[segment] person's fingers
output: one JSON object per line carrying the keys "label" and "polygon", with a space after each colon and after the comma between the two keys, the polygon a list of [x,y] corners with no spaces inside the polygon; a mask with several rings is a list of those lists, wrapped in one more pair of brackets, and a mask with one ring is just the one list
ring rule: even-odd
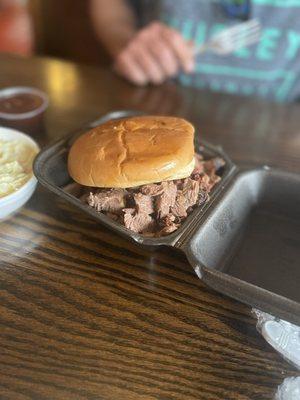
{"label": "person's fingers", "polygon": [[179,68],[179,64],[176,56],[170,47],[169,44],[164,41],[162,37],[162,30],[166,26],[158,21],[151,23],[148,27],[141,31],[141,37],[147,44],[148,48],[158,64],[168,77],[175,75]]}
{"label": "person's fingers", "polygon": [[178,71],[180,67],[187,73],[191,72],[194,68],[194,62],[193,47],[190,42],[185,41],[181,34],[175,30],[159,22],[154,22],[141,30],[115,60],[115,70],[121,75],[132,82],[139,85],[144,85],[150,82],[156,84],[162,83],[167,77],[174,76]]}
{"label": "person's fingers", "polygon": [[193,51],[193,47],[183,38],[181,34],[172,28],[165,27],[161,29],[161,34],[163,38],[174,52],[176,55],[181,65],[185,72],[190,73],[194,70],[195,64]]}
{"label": "person's fingers", "polygon": [[149,50],[148,45],[146,40],[139,40],[131,45],[131,51],[135,60],[139,65],[148,79],[151,83],[158,84],[162,83],[166,79],[166,75],[163,69],[157,61],[153,56]]}
{"label": "person's fingers", "polygon": [[148,83],[147,77],[143,70],[137,62],[135,58],[131,52],[126,47],[122,52],[116,59],[114,65],[114,69],[117,73],[130,81],[135,84],[140,85],[144,85]]}
{"label": "person's fingers", "polygon": [[169,47],[167,43],[161,40],[149,40],[148,46],[151,53],[155,59],[156,59],[160,66],[168,77],[172,77],[178,72],[179,68],[179,63],[175,54]]}

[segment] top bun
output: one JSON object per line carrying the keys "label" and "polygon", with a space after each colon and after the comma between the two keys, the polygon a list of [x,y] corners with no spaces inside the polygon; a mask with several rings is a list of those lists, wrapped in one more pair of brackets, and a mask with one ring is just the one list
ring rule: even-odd
{"label": "top bun", "polygon": [[132,187],[169,180],[185,178],[191,174],[194,168],[194,126],[182,118],[162,116],[139,116],[116,120],[112,120],[98,126],[79,137],[71,147],[68,158],[68,169],[71,176],[76,182],[82,185],[96,187],[123,188]]}

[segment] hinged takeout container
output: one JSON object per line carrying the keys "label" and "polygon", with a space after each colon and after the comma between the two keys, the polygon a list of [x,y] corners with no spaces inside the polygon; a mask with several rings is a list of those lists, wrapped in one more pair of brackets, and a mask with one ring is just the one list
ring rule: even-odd
{"label": "hinged takeout container", "polygon": [[67,168],[67,157],[70,146],[81,133],[110,119],[126,117],[139,114],[133,111],[117,111],[104,116],[74,133],[63,138],[41,151],[34,162],[34,172],[40,183],[53,192],[92,216],[100,222],[119,233],[143,245],[165,245],[178,248],[184,251],[199,278],[218,291],[252,306],[294,323],[300,324],[300,176],[266,167],[249,168],[235,166],[221,149],[206,143],[196,143],[196,149],[200,149],[205,158],[220,156],[227,162],[222,171],[222,180],[212,189],[209,202],[195,209],[187,218],[178,230],[164,237],[150,238],[130,231],[103,214],[84,204],[80,200],[63,189],[71,180]]}

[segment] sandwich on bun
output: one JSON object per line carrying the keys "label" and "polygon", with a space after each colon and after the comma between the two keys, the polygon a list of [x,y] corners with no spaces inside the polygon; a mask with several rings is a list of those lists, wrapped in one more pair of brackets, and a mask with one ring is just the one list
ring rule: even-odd
{"label": "sandwich on bun", "polygon": [[107,122],[82,135],[74,144],[69,152],[68,165],[69,173],[74,180],[82,185],[88,186],[110,188],[129,188],[157,182],[186,178],[191,174],[195,166],[194,149],[194,127],[184,119],[172,117],[161,117],[143,116]]}
{"label": "sandwich on bun", "polygon": [[164,116],[138,116],[109,121],[92,129],[78,138],[71,147],[68,158],[68,167],[69,173],[73,180],[85,188],[82,199],[92,207],[118,221],[133,231],[153,236],[159,236],[168,234],[176,230],[194,207],[206,201],[210,190],[219,179],[215,172],[225,163],[220,159],[203,161],[201,156],[194,154],[194,126],[183,118]]}

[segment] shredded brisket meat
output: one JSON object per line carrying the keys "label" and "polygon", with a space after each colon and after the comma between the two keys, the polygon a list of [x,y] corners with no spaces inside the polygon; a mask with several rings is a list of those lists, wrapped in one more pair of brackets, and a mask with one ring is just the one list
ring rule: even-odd
{"label": "shredded brisket meat", "polygon": [[122,189],[112,189],[104,190],[106,189],[101,189],[90,193],[87,199],[87,203],[98,211],[102,211],[107,212],[119,214],[125,206],[125,202],[126,190]]}
{"label": "shredded brisket meat", "polygon": [[167,181],[145,185],[136,188],[122,189],[96,189],[90,188],[85,194],[81,195],[81,199],[99,212],[103,212],[112,219],[121,223],[127,228],[135,232],[155,237],[167,235],[177,230],[187,216],[192,212],[195,207],[203,204],[209,200],[209,193],[217,182],[221,179],[217,173],[225,164],[223,159],[219,158],[215,158],[208,160],[204,160],[200,154],[195,156],[196,161],[194,170],[190,177],[172,181]]}

